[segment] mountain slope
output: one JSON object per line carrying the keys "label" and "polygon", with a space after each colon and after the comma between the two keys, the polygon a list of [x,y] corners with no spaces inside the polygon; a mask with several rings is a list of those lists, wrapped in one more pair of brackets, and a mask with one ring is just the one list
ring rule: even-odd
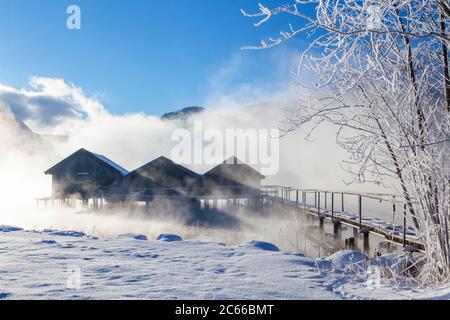
{"label": "mountain slope", "polygon": [[195,106],[190,106],[192,107],[188,107],[172,112],[166,113],[161,116],[161,119],[168,120],[174,120],[179,119],[184,120],[188,118],[193,115],[198,114],[206,110],[204,109],[206,108]]}

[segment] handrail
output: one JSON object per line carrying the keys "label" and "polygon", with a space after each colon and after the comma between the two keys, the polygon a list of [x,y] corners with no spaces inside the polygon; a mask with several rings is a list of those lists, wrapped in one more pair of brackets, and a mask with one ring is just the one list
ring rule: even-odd
{"label": "handrail", "polygon": [[403,198],[403,196],[396,194],[381,193],[361,192],[348,191],[338,190],[311,189],[298,188],[278,185],[265,185],[260,187],[263,189],[282,189],[286,190],[290,192],[295,191],[310,193],[319,193],[335,194],[357,196],[361,196],[365,198],[368,198],[376,200],[385,201],[399,203],[404,203],[404,201],[398,200]]}

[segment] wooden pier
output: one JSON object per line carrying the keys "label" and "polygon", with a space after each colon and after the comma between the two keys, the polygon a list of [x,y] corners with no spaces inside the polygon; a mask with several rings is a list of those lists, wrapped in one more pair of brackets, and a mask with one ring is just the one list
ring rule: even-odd
{"label": "wooden pier", "polygon": [[[376,235],[396,244],[405,247],[413,248],[420,251],[424,251],[424,246],[419,237],[413,234],[407,224],[406,206],[403,202],[399,201],[400,197],[392,194],[360,193],[336,191],[329,191],[314,189],[302,189],[280,186],[264,186],[261,191],[274,202],[288,210],[293,210],[301,214],[306,214],[316,216],[322,224],[325,219],[335,224],[336,233],[340,223],[357,229],[359,234],[363,234],[367,242],[370,234]],[[392,215],[400,214],[402,218],[402,225],[395,225],[376,219],[372,219],[364,214],[363,205],[363,199],[370,199],[382,202],[389,202],[392,206]],[[345,211],[345,199],[349,196],[357,198],[358,213],[349,213]],[[314,201],[308,205],[307,195],[314,196]]]}

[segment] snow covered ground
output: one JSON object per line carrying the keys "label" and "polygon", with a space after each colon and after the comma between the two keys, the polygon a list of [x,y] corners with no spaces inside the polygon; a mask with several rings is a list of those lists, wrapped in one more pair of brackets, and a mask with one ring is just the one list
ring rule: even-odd
{"label": "snow covered ground", "polygon": [[[319,272],[316,261],[299,254],[276,251],[276,247],[260,242],[250,242],[236,246],[226,246],[220,243],[195,240],[182,241],[171,235],[162,236],[159,240],[146,239],[143,235],[133,234],[101,239],[76,232],[65,232],[53,230],[29,231],[0,226],[0,299],[412,299],[450,299],[450,286],[423,291],[395,286],[386,281],[368,286],[368,275],[356,275],[349,271],[325,269]],[[322,266],[327,260],[321,260]],[[333,263],[337,260],[327,259]]]}

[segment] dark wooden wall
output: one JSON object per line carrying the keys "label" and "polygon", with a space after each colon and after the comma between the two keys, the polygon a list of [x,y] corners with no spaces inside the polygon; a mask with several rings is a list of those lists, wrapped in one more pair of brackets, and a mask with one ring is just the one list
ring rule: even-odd
{"label": "dark wooden wall", "polygon": [[121,174],[101,161],[98,161],[93,157],[88,154],[80,154],[66,162],[62,165],[54,170],[52,174],[53,190],[53,196],[57,198],[88,194],[99,194],[102,192],[107,192],[110,187],[119,182],[122,178]]}

